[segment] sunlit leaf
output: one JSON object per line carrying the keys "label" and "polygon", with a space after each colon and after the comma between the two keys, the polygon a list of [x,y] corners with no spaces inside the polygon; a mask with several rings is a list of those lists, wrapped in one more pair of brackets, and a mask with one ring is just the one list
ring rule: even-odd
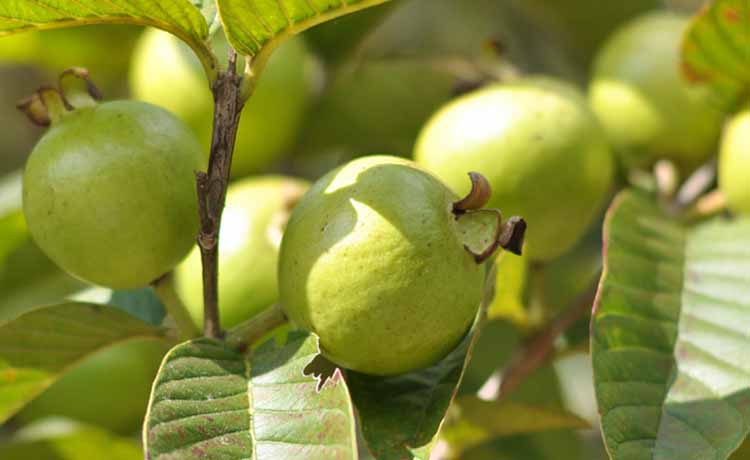
{"label": "sunlit leaf", "polygon": [[67,370],[85,358],[105,348],[128,340],[164,338],[165,331],[147,324],[118,309],[100,305],[77,303],[68,303],[37,309],[7,321],[0,321],[0,423],[6,420],[53,383]]}
{"label": "sunlit leaf", "polygon": [[685,73],[692,80],[709,84],[716,89],[726,104],[733,104],[750,91],[750,0],[713,0],[693,20],[685,36],[682,54]]}
{"label": "sunlit leaf", "polygon": [[208,339],[198,339],[179,345],[169,352],[156,379],[144,430],[144,441],[149,460],[237,460],[242,459],[265,460],[355,460],[356,456],[354,418],[346,384],[338,371],[318,392],[316,379],[303,374],[303,369],[320,353],[316,337],[300,333],[292,333],[285,344],[279,347],[271,340],[248,356],[228,349],[219,342]]}
{"label": "sunlit leaf", "polygon": [[[283,38],[303,31],[318,24],[373,6],[384,3],[389,0],[266,0],[262,1],[240,0],[217,0],[222,21],[229,40],[239,53],[248,56],[270,53]],[[268,57],[261,57],[262,62]]]}
{"label": "sunlit leaf", "polygon": [[605,268],[592,325],[592,353],[597,397],[605,439],[613,460],[724,459],[741,444],[750,426],[750,250],[750,219],[727,220],[720,218],[692,227],[681,224],[661,211],[645,193],[626,191],[618,197],[609,212],[605,229]]}

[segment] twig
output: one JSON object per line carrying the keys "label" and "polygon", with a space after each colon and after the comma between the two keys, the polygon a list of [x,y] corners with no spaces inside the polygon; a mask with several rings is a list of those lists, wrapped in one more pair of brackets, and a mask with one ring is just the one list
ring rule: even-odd
{"label": "twig", "polygon": [[169,314],[174,320],[183,338],[190,339],[200,335],[200,331],[195,324],[186,307],[176,291],[174,285],[174,273],[170,272],[155,281],[151,284],[157,296],[164,306]]}
{"label": "twig", "polygon": [[686,217],[690,220],[702,219],[722,212],[727,209],[726,197],[721,190],[715,190],[703,196],[690,208],[685,213]]}
{"label": "twig", "polygon": [[226,340],[227,345],[240,351],[244,351],[264,336],[274,329],[286,323],[287,319],[281,307],[277,304],[270,307],[246,322],[240,324],[228,332]]}
{"label": "twig", "polygon": [[713,158],[694,172],[684,183],[677,194],[675,201],[675,205],[678,210],[683,210],[701,197],[711,186],[715,180],[717,171],[717,160]]}
{"label": "twig", "polygon": [[549,323],[545,328],[536,334],[527,342],[526,346],[515,355],[502,373],[502,381],[498,390],[498,398],[504,398],[515,389],[532,373],[542,365],[553,350],[556,340],[589,310],[597,287],[593,286],[576,298],[572,304],[555,319]]}
{"label": "twig", "polygon": [[219,73],[217,79],[212,88],[215,102],[212,140],[208,172],[197,172],[196,177],[201,228],[197,239],[201,252],[203,271],[204,313],[204,336],[219,339],[222,335],[220,324],[218,301],[218,237],[230,174],[232,158],[238,127],[239,120],[244,103],[241,93],[242,78],[236,72],[237,55],[234,50],[230,50],[228,70]]}

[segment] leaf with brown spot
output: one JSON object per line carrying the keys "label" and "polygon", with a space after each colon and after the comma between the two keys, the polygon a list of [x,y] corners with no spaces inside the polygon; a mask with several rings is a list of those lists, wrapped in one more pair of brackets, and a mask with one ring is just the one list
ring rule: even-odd
{"label": "leaf with brown spot", "polygon": [[222,460],[252,459],[257,460],[356,460],[355,429],[353,412],[346,383],[341,378],[330,380],[318,391],[317,379],[305,375],[303,371],[319,353],[317,337],[293,331],[284,346],[277,346],[274,338],[249,354],[241,354],[212,339],[198,339],[180,344],[168,353],[155,382],[144,429],[144,443],[147,458],[151,460],[199,460],[207,458]]}

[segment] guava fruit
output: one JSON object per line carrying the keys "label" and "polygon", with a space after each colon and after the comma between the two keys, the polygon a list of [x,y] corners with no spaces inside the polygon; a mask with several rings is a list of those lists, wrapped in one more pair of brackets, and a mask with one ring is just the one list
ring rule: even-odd
{"label": "guava fruit", "polygon": [[[292,38],[274,52],[260,79],[256,90],[242,114],[232,166],[233,177],[237,177],[260,171],[291,150],[311,100],[314,81],[314,68],[301,38]],[[189,48],[173,35],[157,30],[149,30],[143,36],[136,49],[130,75],[130,84],[134,97],[166,108],[176,114],[196,132],[207,155],[210,146],[213,111],[213,99],[204,73],[197,59]],[[228,43],[220,32],[214,40],[213,46],[218,56],[223,57],[227,55]]]}
{"label": "guava fruit", "polygon": [[437,175],[458,194],[466,193],[468,185],[464,176],[466,168],[480,172],[491,182],[493,193],[489,206],[500,209],[505,213],[521,215],[529,223],[524,254],[531,261],[545,261],[557,257],[573,246],[591,223],[606,197],[613,179],[613,158],[599,125],[585,104],[585,97],[575,88],[561,81],[541,78],[530,78],[511,84],[495,84],[457,99],[440,110],[424,127],[416,146],[415,157],[418,164]]}
{"label": "guava fruit", "polygon": [[691,85],[681,73],[680,52],[682,37],[690,18],[673,13],[658,11],[639,17],[625,24],[610,37],[596,57],[589,92],[589,100],[592,108],[601,121],[609,140],[626,168],[646,168],[662,157],[673,160],[684,173],[690,172],[714,152],[724,115],[708,87]]}
{"label": "guava fruit", "polygon": [[198,141],[184,124],[168,112],[150,104],[128,101],[116,101],[77,109],[62,116],[39,141],[28,159],[23,180],[23,208],[29,231],[37,244],[58,266],[82,280],[116,289],[127,289],[145,286],[172,269],[191,250],[198,227],[198,220],[194,173],[202,168],[204,162]]}
{"label": "guava fruit", "polygon": [[728,207],[735,212],[741,214],[750,214],[750,111],[746,110],[734,116],[726,125],[720,147],[718,176],[719,188],[725,195]]}
{"label": "guava fruit", "polygon": [[[220,319],[223,327],[228,329],[250,318],[278,300],[277,268],[279,247],[285,226],[292,209],[309,185],[303,180],[279,176],[261,176],[242,179],[229,186],[219,239],[219,281]],[[203,321],[202,269],[200,251],[196,248],[176,270],[177,288],[196,324],[201,326]]]}
{"label": "guava fruit", "polygon": [[[465,246],[475,241],[489,242],[497,230],[480,218],[483,214],[454,212],[455,195],[436,178],[409,161],[387,156],[359,158],[330,172],[313,185],[294,210],[283,238],[279,258],[279,284],[281,305],[294,325],[319,335],[323,355],[338,365],[368,374],[394,375],[429,366],[452,350],[468,330],[476,314],[482,295],[485,269]],[[487,212],[494,219],[499,220],[498,213]]]}
{"label": "guava fruit", "polygon": [[101,351],[87,358],[64,375],[18,414],[18,420],[27,423],[49,416],[63,416],[87,423],[97,425],[118,433],[129,434],[137,432],[144,419],[152,384],[164,356],[170,347],[164,341],[144,340],[119,344]]}

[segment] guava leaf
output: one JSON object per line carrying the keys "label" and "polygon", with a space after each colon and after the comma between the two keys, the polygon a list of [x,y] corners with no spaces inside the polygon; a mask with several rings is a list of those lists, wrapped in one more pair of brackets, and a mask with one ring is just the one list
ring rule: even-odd
{"label": "guava leaf", "polygon": [[456,400],[451,410],[451,414],[441,432],[441,438],[449,443],[451,452],[458,453],[496,438],[557,429],[585,429],[590,427],[587,421],[559,407],[548,407],[507,400],[497,401],[485,401],[471,395],[463,395]]}
{"label": "guava leaf", "polygon": [[373,6],[384,3],[389,0],[221,0],[217,0],[223,25],[230,42],[239,53],[251,57],[259,56],[258,60],[264,62],[276,46],[285,38],[327,21]]}
{"label": "guava leaf", "polygon": [[79,425],[64,419],[55,419],[26,426],[10,439],[0,444],[0,458],[7,460],[87,460],[106,458],[108,460],[143,460],[143,454],[140,445],[132,439],[117,436],[96,427]]}
{"label": "guava leaf", "polygon": [[180,344],[169,352],[155,381],[144,430],[145,457],[152,460],[202,460],[208,458],[215,460],[305,460],[357,459],[354,418],[346,384],[339,373],[318,392],[316,379],[303,375],[303,370],[319,352],[317,337],[295,332],[290,334],[285,345],[278,347],[272,339],[248,356],[226,348],[221,342],[203,338]]}
{"label": "guava leaf", "polygon": [[733,105],[750,91],[750,0],[714,0],[706,5],[703,9],[693,20],[686,33],[682,50],[683,68],[687,77],[694,81],[706,83],[712,86],[725,104]]}
{"label": "guava leaf", "polygon": [[[207,47],[204,41],[208,35],[208,25],[201,12],[193,3],[203,4],[208,2],[199,0],[12,0],[3,0],[0,4],[0,37],[27,31],[79,26],[91,24],[132,24],[157,27],[176,35],[191,46],[200,56],[208,54]],[[209,6],[202,6],[204,13]]]}
{"label": "guava leaf", "polygon": [[162,325],[166,314],[166,309],[152,288],[145,288],[126,290],[114,290],[102,287],[94,287],[77,292],[73,295],[68,297],[69,300],[107,305],[118,308],[147,323],[156,326]]}
{"label": "guava leaf", "polygon": [[166,339],[165,330],[151,326],[118,309],[101,305],[78,303],[66,303],[37,309],[7,321],[0,321],[0,424],[6,420],[53,383],[68,369],[89,356],[105,348],[128,340],[145,339]]}
{"label": "guava leaf", "polygon": [[197,8],[198,8],[206,21],[209,29],[209,33],[212,33],[221,26],[220,18],[215,0],[189,0]]}
{"label": "guava leaf", "polygon": [[389,377],[377,377],[350,371],[346,371],[346,378],[359,419],[363,435],[369,450],[376,460],[429,460],[435,439],[451,403],[455,397],[486,317],[487,307],[495,295],[496,270],[494,266],[487,272],[484,298],[478,312],[474,325],[458,346],[439,362],[428,368],[407,374]]}
{"label": "guava leaf", "polygon": [[750,218],[731,220],[719,218],[693,226],[687,226],[664,214],[649,196],[642,192],[627,191],[618,196],[608,214],[605,225],[605,266],[592,321],[591,345],[596,393],[605,441],[613,460],[726,459],[743,441],[750,425],[750,270]]}

